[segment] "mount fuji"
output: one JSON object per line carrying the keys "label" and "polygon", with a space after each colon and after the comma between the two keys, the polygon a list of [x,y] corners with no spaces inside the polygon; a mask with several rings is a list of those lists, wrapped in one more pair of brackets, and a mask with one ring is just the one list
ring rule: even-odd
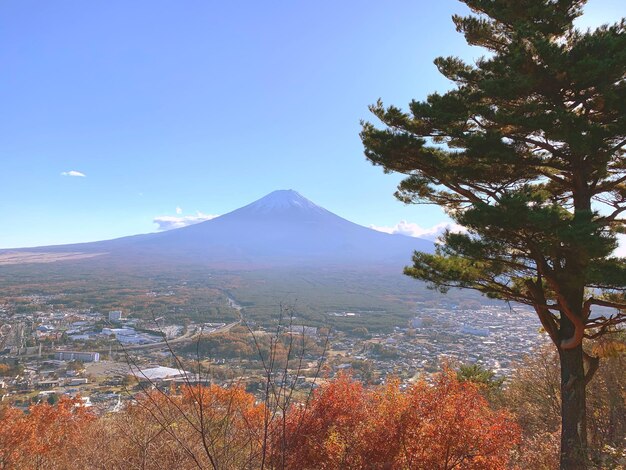
{"label": "mount fuji", "polygon": [[[409,264],[413,250],[432,252],[434,248],[433,242],[402,235],[388,234],[358,225],[338,216],[319,206],[292,190],[277,190],[250,204],[218,217],[201,223],[167,231],[88,243],[11,250],[10,254],[55,254],[61,259],[78,257],[108,259],[118,262],[141,263],[142,261],[193,264],[226,268],[300,266],[403,266]],[[8,250],[3,250],[0,254],[7,256]]]}

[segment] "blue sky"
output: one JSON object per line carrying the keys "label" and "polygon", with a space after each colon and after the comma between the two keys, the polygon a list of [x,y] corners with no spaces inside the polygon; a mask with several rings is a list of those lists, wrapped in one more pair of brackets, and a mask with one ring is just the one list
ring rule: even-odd
{"label": "blue sky", "polygon": [[[458,1],[308,1],[244,2],[132,0],[107,2],[3,0],[0,4],[0,164],[0,248],[54,244],[96,240],[158,230],[154,218],[223,214],[277,189],[295,189],[311,200],[344,217],[366,226],[392,227],[404,220],[406,229],[428,228],[447,221],[438,207],[403,205],[392,197],[399,176],[386,175],[366,162],[358,136],[360,119],[368,119],[367,106],[380,97],[387,103],[400,105],[450,87],[431,63],[438,55],[457,55],[469,60],[482,54],[466,46],[450,20],[451,14],[467,12]],[[624,0],[591,0],[581,26],[593,26],[626,16]]]}

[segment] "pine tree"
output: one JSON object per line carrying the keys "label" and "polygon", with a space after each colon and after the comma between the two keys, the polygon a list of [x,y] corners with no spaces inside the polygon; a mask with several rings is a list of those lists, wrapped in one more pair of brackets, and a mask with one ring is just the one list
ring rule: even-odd
{"label": "pine tree", "polygon": [[[623,157],[626,140],[626,21],[584,32],[575,29],[572,22],[581,15],[585,0],[463,0],[474,13],[468,17],[452,16],[458,32],[463,34],[469,44],[487,49],[488,54],[470,65],[455,57],[435,59],[439,71],[456,85],[450,92],[430,94],[425,101],[411,101],[408,113],[395,106],[386,107],[380,101],[369,108],[384,125],[382,129],[364,122],[361,135],[367,158],[387,171],[405,174],[395,197],[406,203],[440,204],[453,220],[467,228],[467,233],[446,233],[434,254],[416,252],[405,273],[444,291],[452,287],[475,289],[490,297],[531,305],[559,353],[561,368],[562,419],[561,468],[574,469],[586,467],[585,391],[600,360],[584,351],[582,342],[606,334],[625,320],[626,259],[614,256],[617,233],[626,231],[626,162]],[[599,306],[615,308],[613,315],[600,316],[594,310]]]}

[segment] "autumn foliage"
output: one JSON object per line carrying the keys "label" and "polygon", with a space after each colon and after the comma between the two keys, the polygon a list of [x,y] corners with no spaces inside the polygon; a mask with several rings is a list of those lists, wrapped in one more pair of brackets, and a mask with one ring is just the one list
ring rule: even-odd
{"label": "autumn foliage", "polygon": [[100,469],[146,469],[160,468],[175,469],[198,468],[239,469],[255,468],[254,463],[259,460],[264,419],[264,407],[256,403],[255,398],[240,387],[223,388],[215,385],[208,387],[191,386],[183,388],[179,393],[164,393],[154,390],[138,397],[136,401],[120,412],[99,419],[100,438],[116,444],[102,454]]}
{"label": "autumn foliage", "polygon": [[321,387],[308,402],[293,404],[285,414],[269,408],[239,387],[189,386],[175,392],[165,393],[155,390],[138,397],[134,403],[120,412],[96,418],[71,400],[61,400],[56,406],[34,405],[28,415],[12,408],[4,408],[0,417],[0,469],[63,468],[141,469],[172,468],[182,469],[193,468],[241,469],[251,468],[324,469],[506,469],[512,450],[519,440],[519,430],[506,413],[492,410],[474,384],[458,382],[454,374],[445,373],[438,376],[433,384],[419,382],[403,391],[396,381],[377,388],[368,388],[346,376],[342,376]]}
{"label": "autumn foliage", "polygon": [[85,432],[95,418],[83,405],[80,400],[66,398],[62,398],[54,407],[46,403],[31,406],[28,415],[15,408],[7,407],[0,408],[0,469],[62,469],[67,468],[72,464],[68,461],[74,456],[80,454]]}
{"label": "autumn foliage", "polygon": [[277,460],[284,456],[287,468],[316,469],[450,469],[454,468],[475,469],[493,469],[506,468],[511,448],[518,442],[519,429],[510,422],[506,413],[491,410],[474,384],[458,382],[449,372],[438,376],[433,386],[421,381],[402,392],[397,381],[376,389],[368,389],[346,377],[341,377],[322,389],[315,397],[310,406],[293,412],[288,417],[288,442],[285,452],[279,452]]}

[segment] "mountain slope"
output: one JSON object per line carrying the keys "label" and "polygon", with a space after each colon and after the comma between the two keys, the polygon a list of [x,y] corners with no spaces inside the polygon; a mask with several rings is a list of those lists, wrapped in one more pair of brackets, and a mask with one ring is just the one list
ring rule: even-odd
{"label": "mountain slope", "polygon": [[211,220],[194,225],[165,232],[141,235],[98,242],[28,249],[29,252],[99,254],[99,256],[131,261],[154,260],[203,264],[208,266],[261,267],[300,265],[379,265],[400,266],[408,264],[413,250],[433,251],[433,244],[428,241],[400,235],[392,235],[376,231],[353,223],[322,208],[292,190],[278,190],[248,205]]}

